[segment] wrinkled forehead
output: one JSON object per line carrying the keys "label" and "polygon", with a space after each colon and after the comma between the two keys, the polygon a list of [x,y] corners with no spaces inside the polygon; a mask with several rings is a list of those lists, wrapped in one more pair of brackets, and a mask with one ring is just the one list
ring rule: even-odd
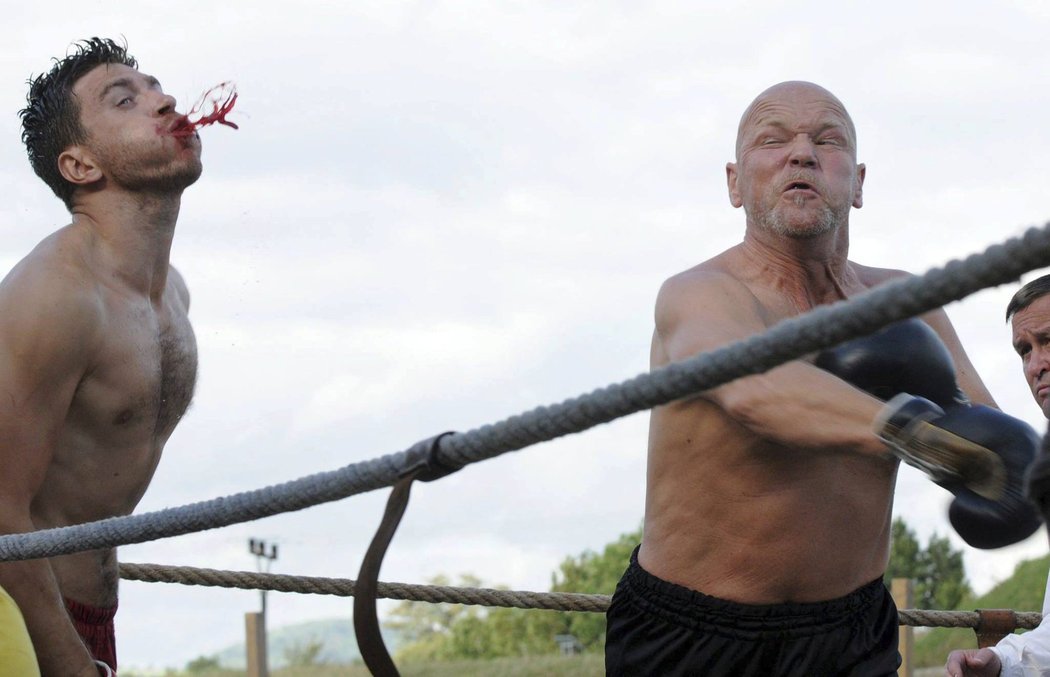
{"label": "wrinkled forehead", "polygon": [[841,126],[846,132],[855,151],[856,147],[856,131],[850,115],[840,100],[824,88],[808,83],[783,83],[774,86],[761,93],[745,110],[739,122],[737,138],[737,148],[738,156],[742,143],[748,134],[766,125],[776,125],[791,127],[801,124],[822,128]]}
{"label": "wrinkled forehead", "polygon": [[1022,330],[1035,331],[1042,333],[1050,333],[1050,294],[1044,294],[1035,298],[1022,308],[1016,311],[1011,320],[1015,334]]}

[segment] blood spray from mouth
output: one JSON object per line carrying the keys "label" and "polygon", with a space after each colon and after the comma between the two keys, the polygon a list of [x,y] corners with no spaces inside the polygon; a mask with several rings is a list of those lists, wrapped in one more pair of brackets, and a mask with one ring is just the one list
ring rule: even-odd
{"label": "blood spray from mouth", "polygon": [[174,137],[187,137],[195,133],[199,128],[217,123],[238,129],[238,125],[226,119],[236,102],[238,96],[235,84],[230,81],[225,81],[207,90],[186,114],[182,116],[169,133]]}

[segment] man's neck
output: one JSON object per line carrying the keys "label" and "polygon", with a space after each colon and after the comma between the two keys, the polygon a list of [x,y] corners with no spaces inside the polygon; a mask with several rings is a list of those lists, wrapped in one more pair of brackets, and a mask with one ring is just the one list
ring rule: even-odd
{"label": "man's neck", "polygon": [[794,238],[770,233],[761,229],[748,227],[741,248],[750,271],[750,277],[760,284],[777,290],[789,296],[800,310],[805,311],[815,306],[847,298],[848,290],[854,286],[854,275],[848,260],[848,230],[845,225],[830,232],[813,238]]}
{"label": "man's neck", "polygon": [[165,289],[169,266],[170,251],[181,201],[181,193],[150,194],[112,190],[84,197],[73,209],[73,225],[89,228],[98,239],[102,262],[112,270],[114,276],[134,291],[150,297],[151,301],[159,301]]}

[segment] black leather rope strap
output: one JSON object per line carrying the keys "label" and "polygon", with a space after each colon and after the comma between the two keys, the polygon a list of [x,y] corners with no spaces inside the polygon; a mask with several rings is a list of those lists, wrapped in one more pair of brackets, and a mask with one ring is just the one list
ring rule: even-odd
{"label": "black leather rope strap", "polygon": [[377,588],[382,561],[407,507],[412,483],[416,480],[429,481],[443,477],[459,469],[442,464],[437,457],[440,440],[454,432],[447,432],[413,446],[408,452],[409,462],[406,469],[393,487],[381,522],[364,557],[354,589],[353,621],[359,650],[366,665],[374,677],[399,677],[399,673],[385,646],[380,630],[376,607]]}

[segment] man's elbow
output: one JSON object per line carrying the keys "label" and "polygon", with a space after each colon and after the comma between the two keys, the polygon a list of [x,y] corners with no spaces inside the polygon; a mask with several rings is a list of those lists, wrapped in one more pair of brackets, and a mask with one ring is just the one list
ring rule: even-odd
{"label": "man's elbow", "polygon": [[732,384],[728,384],[706,392],[700,395],[720,407],[729,419],[742,426],[759,434],[763,426],[764,415],[774,403],[759,390],[736,387]]}

